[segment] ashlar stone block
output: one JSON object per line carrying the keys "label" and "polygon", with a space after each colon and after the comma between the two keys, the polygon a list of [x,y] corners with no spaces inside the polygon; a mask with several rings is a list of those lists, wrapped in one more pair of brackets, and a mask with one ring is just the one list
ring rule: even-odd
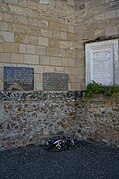
{"label": "ashlar stone block", "polygon": [[19,50],[18,44],[16,43],[3,43],[3,46],[4,52],[16,52],[16,54]]}
{"label": "ashlar stone block", "polygon": [[38,44],[42,46],[48,46],[48,38],[46,37],[39,37],[39,41]]}
{"label": "ashlar stone block", "polygon": [[24,44],[20,44],[19,47],[19,53],[26,53],[27,51],[27,46]]}
{"label": "ashlar stone block", "polygon": [[27,45],[27,53],[30,54],[35,54],[35,46],[33,45]]}
{"label": "ashlar stone block", "polygon": [[11,58],[10,53],[0,53],[0,62],[6,63],[4,62],[10,62]]}
{"label": "ashlar stone block", "polygon": [[13,16],[11,14],[5,13],[3,15],[3,19],[4,21],[13,22]]}
{"label": "ashlar stone block", "polygon": [[43,65],[49,65],[49,57],[47,56],[40,56],[40,64]]}
{"label": "ashlar stone block", "polygon": [[29,64],[39,64],[39,56],[37,55],[25,55],[24,58],[24,63]]}
{"label": "ashlar stone block", "polygon": [[112,26],[114,27],[110,27],[106,28],[106,35],[109,36],[118,34],[117,29],[119,28],[116,26]]}
{"label": "ashlar stone block", "polygon": [[46,29],[41,29],[41,35],[45,37],[52,37],[52,30]]}
{"label": "ashlar stone block", "polygon": [[3,47],[1,43],[0,46],[0,52],[3,52]]}
{"label": "ashlar stone block", "polygon": [[23,54],[11,54],[11,62],[14,63],[23,63]]}
{"label": "ashlar stone block", "polygon": [[2,31],[1,33],[3,37],[6,42],[14,42],[14,33],[8,32],[6,32]]}

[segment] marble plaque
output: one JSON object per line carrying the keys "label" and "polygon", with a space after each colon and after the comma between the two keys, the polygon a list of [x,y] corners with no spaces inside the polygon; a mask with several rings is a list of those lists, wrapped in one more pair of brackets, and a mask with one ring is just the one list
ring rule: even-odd
{"label": "marble plaque", "polygon": [[43,90],[46,91],[67,91],[68,89],[68,74],[56,73],[43,73]]}
{"label": "marble plaque", "polygon": [[34,70],[33,68],[17,67],[4,67],[4,90],[7,91],[13,91],[18,90],[16,91],[21,91],[26,90],[24,91],[30,90],[34,90]]}
{"label": "marble plaque", "polygon": [[86,85],[93,81],[100,83],[107,86],[117,84],[119,83],[118,72],[118,41],[116,40],[108,40],[110,41],[106,41],[93,43],[86,44]]}

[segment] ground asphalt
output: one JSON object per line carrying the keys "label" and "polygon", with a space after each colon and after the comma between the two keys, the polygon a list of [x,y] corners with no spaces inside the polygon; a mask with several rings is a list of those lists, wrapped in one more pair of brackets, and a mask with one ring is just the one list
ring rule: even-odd
{"label": "ground asphalt", "polygon": [[5,151],[0,152],[0,179],[119,179],[119,149],[109,147],[101,143],[93,142],[87,142],[81,141],[83,142],[79,142],[75,149],[58,152],[52,152],[47,150],[42,146],[32,146]]}

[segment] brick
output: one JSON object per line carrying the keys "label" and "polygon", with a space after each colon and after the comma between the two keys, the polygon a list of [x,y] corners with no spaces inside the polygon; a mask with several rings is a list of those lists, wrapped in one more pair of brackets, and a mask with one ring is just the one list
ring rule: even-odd
{"label": "brick", "polygon": [[0,53],[0,62],[6,63],[4,62],[10,62],[11,58],[10,53]]}
{"label": "brick", "polygon": [[23,63],[23,54],[11,54],[11,63]]}
{"label": "brick", "polygon": [[35,46],[33,45],[27,45],[27,53],[30,54],[35,54]]}
{"label": "brick", "polygon": [[8,32],[4,32],[2,31],[1,33],[3,37],[6,42],[14,42],[14,33]]}
{"label": "brick", "polygon": [[40,56],[40,64],[43,65],[49,65],[49,57],[47,56]]}
{"label": "brick", "polygon": [[39,40],[38,45],[44,46],[48,46],[48,38],[44,37],[39,37]]}
{"label": "brick", "polygon": [[37,55],[25,55],[24,58],[24,63],[31,64],[39,64],[39,56]]}
{"label": "brick", "polygon": [[24,44],[20,44],[19,47],[19,53],[26,53],[27,51],[27,46]]}
{"label": "brick", "polygon": [[4,52],[18,52],[19,51],[18,44],[16,43],[3,43],[3,46]]}

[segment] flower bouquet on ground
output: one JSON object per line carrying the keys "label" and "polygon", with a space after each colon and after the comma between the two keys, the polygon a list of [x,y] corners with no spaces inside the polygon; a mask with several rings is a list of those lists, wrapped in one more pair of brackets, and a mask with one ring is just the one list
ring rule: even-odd
{"label": "flower bouquet on ground", "polygon": [[56,136],[52,138],[47,141],[47,146],[48,150],[53,151],[60,151],[68,149],[71,149],[75,147],[75,143],[73,139],[70,137],[60,136]]}

